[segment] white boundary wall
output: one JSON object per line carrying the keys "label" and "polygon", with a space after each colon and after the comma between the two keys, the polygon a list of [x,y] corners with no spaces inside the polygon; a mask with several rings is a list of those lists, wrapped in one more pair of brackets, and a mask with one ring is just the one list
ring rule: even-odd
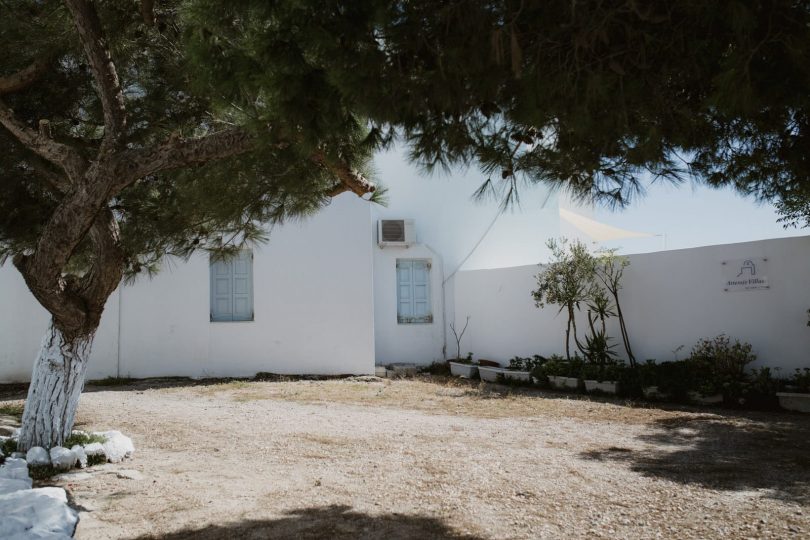
{"label": "white boundary wall", "polygon": [[[175,261],[151,280],[145,277],[113,294],[106,307],[94,345],[88,372],[89,380],[118,375],[135,377],[166,376],[214,377],[219,376],[251,376],[260,371],[290,374],[361,374],[374,373],[374,319],[370,204],[348,193],[335,198],[329,207],[301,223],[288,223],[272,232],[268,245],[254,249],[253,273],[255,322],[209,322],[209,262],[205,254],[192,257],[187,263]],[[0,382],[29,381],[33,363],[48,322],[47,312],[38,305],[11,263],[0,268]]]}
{"label": "white boundary wall", "polygon": [[[636,359],[656,358],[659,362],[674,359],[673,351],[683,344],[677,358],[684,359],[698,339],[724,333],[752,344],[758,359],[755,365],[781,367],[783,375],[789,375],[795,367],[810,367],[810,329],[807,325],[807,311],[810,307],[810,236],[805,236],[629,256],[631,265],[626,269],[620,298]],[[566,314],[556,315],[557,307],[536,308],[530,295],[539,266],[531,265],[508,268],[459,272],[455,286],[455,317],[462,325],[466,315],[471,316],[469,328],[462,343],[462,353],[473,350],[475,357],[504,361],[514,356],[563,354]],[[769,289],[725,292],[721,261],[767,257]],[[618,338],[618,329],[614,326],[608,333]],[[454,342],[447,353],[455,354]],[[623,350],[617,338],[617,351]],[[584,330],[584,316],[579,328]]]}

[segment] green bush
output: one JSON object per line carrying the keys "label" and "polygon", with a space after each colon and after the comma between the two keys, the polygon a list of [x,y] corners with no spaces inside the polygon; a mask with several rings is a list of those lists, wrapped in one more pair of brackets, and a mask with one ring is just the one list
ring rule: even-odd
{"label": "green bush", "polygon": [[793,376],[789,379],[789,383],[794,389],[793,391],[801,393],[810,393],[810,368],[797,369],[797,367]]}
{"label": "green bush", "polygon": [[725,402],[736,405],[743,396],[743,390],[748,378],[745,371],[745,367],[756,359],[750,344],[736,340],[732,343],[731,339],[724,333],[712,339],[701,339],[693,348],[690,356],[687,360],[692,389],[703,395],[722,394]]}
{"label": "green bush", "polygon": [[83,446],[92,443],[103,443],[107,440],[104,436],[77,431],[72,433],[64,442],[63,446],[67,448],[71,448],[75,445],[79,445]]}
{"label": "green bush", "polygon": [[518,371],[524,371],[533,372],[543,366],[547,361],[547,359],[539,355],[535,355],[532,357],[522,357],[516,356],[510,360],[508,368],[509,370]]}

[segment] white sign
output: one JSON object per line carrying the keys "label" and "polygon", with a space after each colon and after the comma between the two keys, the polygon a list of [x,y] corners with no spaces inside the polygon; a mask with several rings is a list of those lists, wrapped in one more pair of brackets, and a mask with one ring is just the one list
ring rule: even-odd
{"label": "white sign", "polygon": [[722,267],[724,282],[723,287],[725,292],[765,289],[769,288],[767,273],[767,258],[748,258],[746,259],[729,260],[722,262]]}

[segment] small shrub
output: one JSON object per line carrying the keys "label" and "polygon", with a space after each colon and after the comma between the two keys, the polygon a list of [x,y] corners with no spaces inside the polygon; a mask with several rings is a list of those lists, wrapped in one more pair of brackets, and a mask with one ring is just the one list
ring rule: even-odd
{"label": "small shrub", "polygon": [[17,442],[14,440],[9,438],[0,443],[0,448],[7,457],[12,453],[17,451]]}
{"label": "small shrub", "polygon": [[95,386],[103,386],[107,387],[112,386],[122,386],[129,385],[137,381],[137,379],[125,377],[106,377],[108,378],[98,380],[88,381],[88,384]]}
{"label": "small shrub", "polygon": [[582,366],[580,375],[582,379],[589,380],[595,380],[600,382],[605,381],[618,381],[620,377],[621,372],[626,370],[625,369],[624,365],[616,363],[604,364],[587,363]]}
{"label": "small shrub", "polygon": [[103,454],[98,455],[87,455],[87,461],[88,467],[103,464],[107,462],[107,457]]}
{"label": "small shrub", "polygon": [[524,371],[533,372],[544,364],[547,360],[543,357],[539,355],[535,355],[532,357],[525,357],[525,358],[516,356],[510,360],[508,369],[514,371]]}
{"label": "small shrub", "polygon": [[62,472],[51,465],[29,465],[29,474],[32,479],[37,480],[41,480],[49,478],[54,476]]}
{"label": "small shrub", "polygon": [[474,363],[473,360],[473,353],[469,352],[466,357],[462,358],[462,357],[455,358],[450,361],[457,363],[470,365]]}
{"label": "small shrub", "polygon": [[11,403],[6,404],[0,404],[0,414],[15,417],[20,420],[23,414],[24,406],[23,404]]}
{"label": "small shrub", "polygon": [[63,447],[70,448],[77,444],[83,446],[92,443],[103,443],[107,440],[104,436],[77,431],[72,433],[64,442]]}
{"label": "small shrub", "polygon": [[438,376],[450,376],[450,370],[448,362],[434,362],[420,369],[420,372]]}
{"label": "small shrub", "polygon": [[680,360],[663,362],[655,365],[652,378],[645,379],[644,386],[658,386],[660,393],[667,396],[671,400],[680,402],[685,401],[692,384],[689,367],[686,361]]}
{"label": "small shrub", "polygon": [[741,384],[739,396],[738,404],[747,408],[762,409],[777,409],[779,405],[776,394],[779,385],[779,381],[771,376],[770,368],[765,367],[758,369],[753,369],[747,376],[747,380]]}
{"label": "small shrub", "polygon": [[810,393],[810,368],[797,369],[789,381],[789,384],[794,387],[796,392],[803,393]]}
{"label": "small shrub", "polygon": [[732,343],[731,339],[724,333],[712,339],[702,339],[693,348],[690,356],[687,361],[693,389],[704,395],[723,394],[725,401],[732,404],[737,403],[742,396],[743,386],[746,381],[745,367],[756,359],[750,344],[736,340]]}

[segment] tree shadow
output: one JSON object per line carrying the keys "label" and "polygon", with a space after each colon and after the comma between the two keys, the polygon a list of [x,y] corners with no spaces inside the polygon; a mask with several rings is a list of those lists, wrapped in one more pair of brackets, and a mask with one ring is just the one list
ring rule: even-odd
{"label": "tree shadow", "polygon": [[483,537],[458,533],[437,518],[399,514],[395,513],[375,516],[355,511],[344,505],[304,508],[286,512],[284,517],[275,519],[249,520],[207,526],[195,529],[190,528],[161,535],[150,535],[140,536],[135,540],[184,540],[188,539],[205,540],[228,538],[238,538],[242,540],[263,539],[288,540],[329,539],[401,540],[408,539],[484,540]]}
{"label": "tree shadow", "polygon": [[586,459],[626,463],[633,470],[648,476],[720,490],[768,490],[767,496],[791,501],[810,506],[810,419],[799,415],[762,413],[744,415],[680,416],[658,420],[652,423],[652,429],[637,438],[650,446],[645,451],[613,446],[584,452],[580,455]]}

